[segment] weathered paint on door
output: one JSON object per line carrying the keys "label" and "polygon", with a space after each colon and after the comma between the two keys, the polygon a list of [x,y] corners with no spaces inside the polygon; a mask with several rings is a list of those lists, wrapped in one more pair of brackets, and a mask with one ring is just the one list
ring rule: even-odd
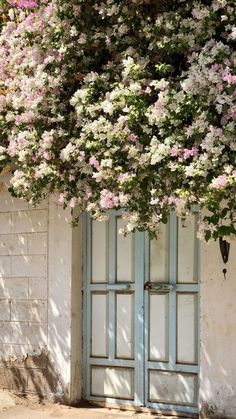
{"label": "weathered paint on door", "polygon": [[172,215],[167,226],[161,227],[157,240],[150,240],[146,233],[136,232],[124,237],[118,233],[123,224],[120,212],[111,211],[107,222],[92,221],[88,216],[86,224],[85,277],[84,302],[86,310],[84,322],[84,344],[85,382],[84,397],[88,400],[112,402],[167,410],[171,409],[189,412],[197,412],[198,396],[198,248],[196,237],[196,217],[181,220]]}

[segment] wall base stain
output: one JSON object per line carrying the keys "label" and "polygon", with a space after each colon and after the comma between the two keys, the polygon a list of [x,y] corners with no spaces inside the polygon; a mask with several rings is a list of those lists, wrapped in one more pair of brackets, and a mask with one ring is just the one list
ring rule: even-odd
{"label": "wall base stain", "polygon": [[234,415],[229,415],[222,411],[219,412],[219,409],[214,404],[210,404],[204,403],[202,406],[201,411],[199,417],[202,419],[236,419],[236,416]]}
{"label": "wall base stain", "polygon": [[56,370],[50,358],[48,351],[43,350],[38,354],[29,354],[25,357],[20,359],[14,359],[0,360],[0,389],[11,391],[21,395],[27,396],[27,394],[32,394],[36,395],[41,402],[44,398],[50,400],[57,402],[61,402],[68,404],[69,400],[68,391],[63,385],[60,379],[60,375]]}

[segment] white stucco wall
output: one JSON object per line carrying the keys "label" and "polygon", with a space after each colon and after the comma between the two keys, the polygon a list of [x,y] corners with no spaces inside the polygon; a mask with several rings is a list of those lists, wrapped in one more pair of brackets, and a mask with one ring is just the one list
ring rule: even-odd
{"label": "white stucco wall", "polygon": [[59,397],[61,392],[67,392],[66,397],[70,402],[75,403],[81,398],[82,386],[82,225],[72,228],[70,209],[64,210],[60,207],[55,206],[55,198],[51,197],[49,208],[49,245],[48,258],[49,262],[48,269],[48,347],[50,355],[54,362],[56,370],[60,372],[61,381],[63,385],[61,389],[58,387]]}
{"label": "white stucco wall", "polygon": [[54,204],[56,200],[53,196],[49,202],[44,202],[35,209],[25,202],[11,197],[7,190],[8,182],[7,178],[0,177],[0,388],[12,389],[22,391],[44,392],[48,397],[50,392],[68,402],[77,402],[81,396],[82,374],[82,263],[81,245],[82,235],[81,227],[71,228],[71,215],[69,210],[65,211]]}
{"label": "white stucco wall", "polygon": [[208,245],[206,244],[201,244],[201,298],[200,306],[201,310],[200,333],[200,367],[201,371],[200,378],[200,395],[201,403],[206,412],[206,418],[210,417],[211,412],[215,418],[217,413],[221,419],[227,416],[236,417],[236,243],[231,244],[229,261],[226,266],[227,270],[226,279],[224,277],[222,270],[225,266],[222,260],[218,242],[214,242]]}
{"label": "white stucco wall", "polygon": [[43,202],[36,211],[28,204],[18,199],[12,198],[6,190],[6,179],[1,178],[0,191],[0,343],[0,354],[2,358],[23,356],[47,345],[47,258],[48,236],[48,202]]}

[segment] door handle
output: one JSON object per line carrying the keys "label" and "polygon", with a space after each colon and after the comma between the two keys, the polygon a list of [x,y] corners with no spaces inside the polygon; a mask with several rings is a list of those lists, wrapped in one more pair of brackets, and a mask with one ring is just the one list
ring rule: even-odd
{"label": "door handle", "polygon": [[121,284],[108,284],[107,286],[107,290],[112,291],[126,291],[130,289],[131,287],[129,283],[125,284],[119,283]]}
{"label": "door handle", "polygon": [[156,283],[147,281],[144,285],[144,290],[155,291],[171,291],[175,289],[177,287],[173,284],[165,283]]}

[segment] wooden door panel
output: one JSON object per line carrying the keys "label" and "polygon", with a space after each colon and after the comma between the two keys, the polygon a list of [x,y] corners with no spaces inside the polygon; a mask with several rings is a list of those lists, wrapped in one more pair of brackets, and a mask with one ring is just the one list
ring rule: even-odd
{"label": "wooden door panel", "polygon": [[117,293],[116,296],[116,358],[134,359],[134,293]]}
{"label": "wooden door panel", "polygon": [[127,236],[119,233],[119,230],[123,228],[125,224],[125,222],[121,217],[117,217],[116,222],[116,240],[117,244],[116,253],[117,269],[116,274],[116,278],[117,282],[134,282],[134,234],[132,233]]}
{"label": "wooden door panel", "polygon": [[161,361],[168,362],[169,357],[168,342],[168,338],[169,330],[168,332],[169,322],[169,297],[168,293],[150,293],[149,298],[150,317],[149,334],[149,360],[154,361]]}
{"label": "wooden door panel", "polygon": [[178,293],[177,296],[177,362],[180,363],[196,364],[198,357],[198,341],[197,343],[198,335],[198,295],[195,293]]}
{"label": "wooden door panel", "polygon": [[91,294],[91,312],[92,310],[91,317],[91,357],[108,357],[108,293],[101,293],[95,292]]}
{"label": "wooden door panel", "polygon": [[92,221],[91,225],[92,235],[92,264],[91,268],[92,276],[92,283],[106,283],[108,279],[108,225],[107,221]]}
{"label": "wooden door panel", "polygon": [[162,371],[155,371],[151,370],[149,373],[149,398],[150,402],[159,403],[190,405],[196,404],[197,375],[191,374],[187,374],[181,373]]}
{"label": "wooden door panel", "polygon": [[159,229],[158,233],[158,237],[150,242],[150,282],[168,282],[168,248],[169,244],[168,229],[168,225],[162,224]]}
{"label": "wooden door panel", "polygon": [[134,397],[134,384],[133,369],[129,368],[102,367],[102,366],[92,366],[91,371],[91,395],[103,397],[132,400]]}

